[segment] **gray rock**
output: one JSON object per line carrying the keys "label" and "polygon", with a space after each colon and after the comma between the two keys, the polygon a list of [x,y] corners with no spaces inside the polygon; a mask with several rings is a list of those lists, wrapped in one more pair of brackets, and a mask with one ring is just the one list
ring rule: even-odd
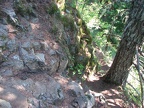
{"label": "gray rock", "polygon": [[1,49],[3,47],[5,47],[5,42],[4,41],[0,41],[0,45]]}
{"label": "gray rock", "polygon": [[38,60],[44,62],[45,64],[45,55],[42,53],[37,53],[35,54]]}
{"label": "gray rock", "polygon": [[9,24],[8,23],[6,19],[2,18],[1,20],[0,18],[0,23],[1,23],[5,25]]}
{"label": "gray rock", "polygon": [[92,108],[95,104],[95,99],[94,95],[93,95],[90,93],[89,93],[86,95],[87,99],[87,108]]}
{"label": "gray rock", "polygon": [[48,53],[50,56],[57,54],[55,53],[57,52],[52,49],[50,49]]}
{"label": "gray rock", "polygon": [[15,60],[20,60],[20,59],[19,55],[14,55],[12,58]]}
{"label": "gray rock", "polygon": [[2,11],[6,13],[16,25],[18,25],[18,21],[14,10],[13,8],[2,8]]}
{"label": "gray rock", "polygon": [[72,101],[71,105],[75,108],[89,108],[91,107],[87,107],[87,97],[85,96],[81,96],[76,98]]}
{"label": "gray rock", "polygon": [[[39,102],[41,102],[38,99],[35,98],[28,98],[28,103],[30,103],[29,106],[31,106],[30,108],[35,108],[39,106]],[[29,108],[29,107],[28,108]]]}
{"label": "gray rock", "polygon": [[38,42],[33,42],[32,45],[35,51],[42,49],[41,48],[41,44]]}
{"label": "gray rock", "polygon": [[0,108],[12,108],[11,104],[5,100],[1,99],[0,100]]}
{"label": "gray rock", "polygon": [[45,65],[45,58],[43,53],[37,53],[36,55],[32,54],[29,54],[23,55],[24,62],[30,71],[31,72],[39,72],[43,71],[48,70],[48,66]]}
{"label": "gray rock", "polygon": [[27,55],[29,53],[24,49],[22,47],[21,51],[23,55]]}
{"label": "gray rock", "polygon": [[68,60],[69,59],[65,58],[61,60],[60,61],[59,70],[58,71],[60,72],[64,72],[68,64]]}
{"label": "gray rock", "polygon": [[23,58],[25,63],[28,67],[30,70],[30,71],[34,71],[33,72],[37,70],[38,69],[38,65],[37,60],[35,56],[36,55],[30,54],[26,54],[28,55],[24,55]]}
{"label": "gray rock", "polygon": [[32,28],[31,27],[30,23],[25,17],[21,17],[20,19],[20,23],[24,26],[26,30],[31,31]]}
{"label": "gray rock", "polygon": [[41,47],[43,50],[47,50],[46,51],[50,49],[50,46],[46,43],[48,42],[41,42],[40,45],[41,43]]}
{"label": "gray rock", "polygon": [[37,81],[33,87],[33,97],[34,95],[37,99],[41,94],[45,94],[46,92],[46,86],[42,83]]}
{"label": "gray rock", "polygon": [[12,79],[11,82],[13,84],[12,87],[18,90],[19,90],[20,85],[23,89],[24,88],[29,92],[31,92],[33,89],[34,81],[32,79],[28,78],[29,79],[23,80],[17,79],[19,80]]}
{"label": "gray rock", "polygon": [[12,107],[9,106],[9,103],[8,106],[10,107],[0,107],[3,108],[28,108],[27,98],[23,95],[20,91],[8,86],[7,83],[9,82],[5,83],[5,88],[3,92],[0,92],[0,95],[2,99],[8,100],[11,104]]}
{"label": "gray rock", "polygon": [[24,69],[24,65],[23,62],[19,56],[20,55],[13,55],[15,56],[11,57],[12,58],[8,60],[3,64],[10,67],[14,67],[15,70]]}
{"label": "gray rock", "polygon": [[68,82],[68,87],[69,89],[74,91],[75,92],[77,97],[81,96],[85,96],[84,92],[81,86],[77,83],[73,81],[69,83]]}
{"label": "gray rock", "polygon": [[50,75],[54,73],[58,70],[59,62],[60,61],[58,61],[53,57],[50,62],[49,65],[50,63],[50,70],[48,74],[50,74]]}
{"label": "gray rock", "polygon": [[8,36],[8,30],[7,26],[0,24],[0,39],[7,38]]}
{"label": "gray rock", "polygon": [[67,92],[69,96],[76,97],[77,97],[76,92],[73,90],[69,89]]}
{"label": "gray rock", "polygon": [[32,47],[32,46],[30,42],[25,42],[22,44],[22,48],[26,49],[28,52]]}
{"label": "gray rock", "polygon": [[30,21],[33,23],[38,23],[39,22],[39,18],[34,18]]}
{"label": "gray rock", "polygon": [[63,102],[64,97],[63,90],[61,88],[60,84],[53,79],[54,78],[49,77],[49,81],[50,81],[48,85],[47,86],[47,98],[52,99],[53,103],[53,104],[57,105],[61,104],[62,100]]}
{"label": "gray rock", "polygon": [[85,96],[76,97],[72,102],[71,105],[75,108],[93,108],[93,107],[95,104],[95,99],[93,95],[92,94],[88,94]]}
{"label": "gray rock", "polygon": [[12,70],[5,70],[2,74],[2,76],[12,76],[13,74]]}
{"label": "gray rock", "polygon": [[[50,82],[46,84],[45,85],[45,81],[38,81],[31,83],[26,84],[26,85],[27,86],[23,86],[29,91],[32,91],[33,96],[38,99],[44,101],[48,102],[48,103],[56,105],[60,105],[62,102],[64,98],[63,91],[61,88],[60,84],[59,83],[55,81],[55,79],[49,76],[47,80]],[[26,80],[24,81],[23,80],[23,84],[21,81],[18,85],[17,82],[15,85],[19,86],[19,85],[23,85],[24,82],[26,83],[28,81]],[[33,104],[32,100],[33,101],[36,99],[29,99],[29,101],[28,102],[32,104]],[[37,101],[36,101],[33,103],[37,103]]]}
{"label": "gray rock", "polygon": [[13,65],[14,69],[19,70],[24,69],[24,65],[22,60],[14,60],[10,63],[13,63],[10,65]]}
{"label": "gray rock", "polygon": [[4,62],[5,60],[6,62],[6,58],[2,52],[2,48],[0,51],[0,64]]}
{"label": "gray rock", "polygon": [[9,51],[14,51],[18,48],[17,47],[15,39],[11,39],[13,40],[9,40],[7,43],[7,47]]}

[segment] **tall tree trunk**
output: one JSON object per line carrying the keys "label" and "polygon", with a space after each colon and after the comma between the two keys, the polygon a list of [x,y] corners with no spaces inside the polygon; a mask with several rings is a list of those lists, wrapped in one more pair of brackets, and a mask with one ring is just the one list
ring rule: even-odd
{"label": "tall tree trunk", "polygon": [[126,24],[125,28],[123,32],[123,37],[120,43],[119,47],[112,65],[108,72],[104,77],[104,81],[106,82],[113,83],[120,85],[122,85],[127,79],[129,71],[129,69],[132,64],[134,56],[135,56],[136,46],[141,46],[144,40],[144,0],[133,0],[132,2],[132,6],[130,10],[129,17],[129,18]]}

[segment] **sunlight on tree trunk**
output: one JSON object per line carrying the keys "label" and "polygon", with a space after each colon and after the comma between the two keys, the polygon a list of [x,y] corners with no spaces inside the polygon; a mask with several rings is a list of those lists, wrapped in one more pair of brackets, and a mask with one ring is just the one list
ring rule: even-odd
{"label": "sunlight on tree trunk", "polygon": [[141,46],[144,40],[144,1],[142,0],[133,0],[132,2],[132,6],[130,10],[129,17],[129,19],[128,19],[125,27],[123,33],[123,37],[121,41],[116,55],[112,65],[108,72],[104,77],[104,81],[110,83],[112,83],[120,85],[124,84],[126,81],[129,73],[129,69],[131,66],[133,61],[134,55],[135,57],[136,46]]}

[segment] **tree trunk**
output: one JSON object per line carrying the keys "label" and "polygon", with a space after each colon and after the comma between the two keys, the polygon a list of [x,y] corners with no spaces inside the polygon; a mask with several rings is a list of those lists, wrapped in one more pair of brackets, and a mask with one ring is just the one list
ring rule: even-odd
{"label": "tree trunk", "polygon": [[142,0],[133,0],[132,2],[132,6],[130,10],[129,16],[129,20],[128,18],[125,28],[123,32],[123,37],[120,43],[119,47],[112,65],[108,72],[104,77],[104,81],[106,82],[113,83],[120,85],[122,85],[127,79],[129,71],[129,69],[132,64],[134,56],[135,56],[136,46],[141,46],[144,40],[144,1]]}

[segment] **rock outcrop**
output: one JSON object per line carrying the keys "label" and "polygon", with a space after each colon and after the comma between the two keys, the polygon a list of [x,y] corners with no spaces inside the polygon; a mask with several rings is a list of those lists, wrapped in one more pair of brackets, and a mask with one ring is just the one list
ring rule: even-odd
{"label": "rock outcrop", "polygon": [[[77,21],[81,20],[80,15],[74,16],[73,12],[76,12],[78,15],[78,11],[72,9],[73,13],[69,13],[71,7],[67,9],[67,5],[65,3],[65,10],[61,11],[64,4],[60,4],[58,1],[58,7],[55,2],[51,0],[36,0],[38,1],[30,0],[12,0],[0,2],[0,67],[0,107],[5,108],[63,108],[92,108],[95,104],[95,97],[91,94],[86,94],[81,86],[77,83],[61,76],[61,73],[66,72],[67,67],[73,67],[80,64],[87,68],[80,71],[85,71],[90,68],[92,59],[93,59],[91,44],[91,38],[88,32],[83,30],[87,28],[83,20],[82,24]],[[66,76],[69,73],[65,73]]]}

